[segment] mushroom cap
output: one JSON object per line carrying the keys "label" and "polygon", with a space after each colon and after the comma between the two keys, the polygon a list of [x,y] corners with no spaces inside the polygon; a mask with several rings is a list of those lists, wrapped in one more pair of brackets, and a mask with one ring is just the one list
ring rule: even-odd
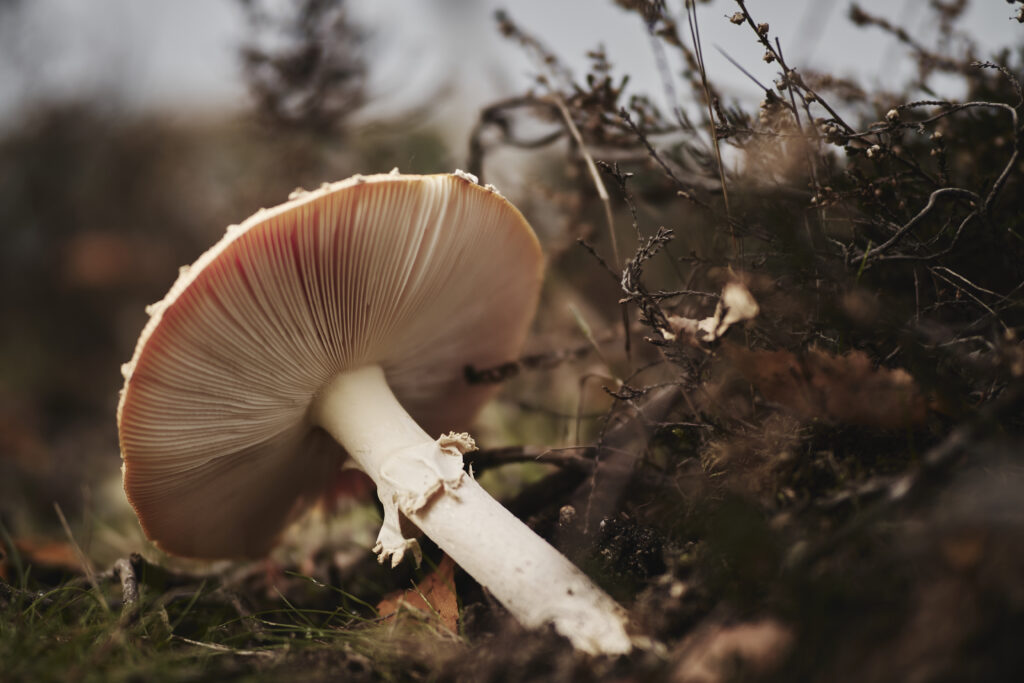
{"label": "mushroom cap", "polygon": [[344,450],[309,420],[309,406],[323,385],[337,374],[373,363],[382,367],[394,395],[429,434],[465,429],[496,386],[465,383],[464,366],[486,367],[517,357],[536,307],[542,276],[542,258],[538,240],[520,212],[490,186],[482,187],[465,173],[420,176],[392,174],[357,176],[307,192],[297,190],[285,204],[255,213],[182,271],[164,299],[146,309],[151,316],[123,373],[125,378],[117,413],[126,493],[148,537],[166,552],[191,557],[256,557],[267,553],[287,525],[323,494],[345,457]]}

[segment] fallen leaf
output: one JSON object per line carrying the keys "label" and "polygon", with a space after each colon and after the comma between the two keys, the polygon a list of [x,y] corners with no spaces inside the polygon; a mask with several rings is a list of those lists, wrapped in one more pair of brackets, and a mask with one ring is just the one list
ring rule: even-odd
{"label": "fallen leaf", "polygon": [[759,306],[746,286],[738,282],[729,282],[723,289],[722,296],[716,311],[716,315],[722,314],[720,325],[723,328],[721,334],[732,325],[741,322],[752,319],[759,314]]}
{"label": "fallen leaf", "polygon": [[855,425],[894,429],[920,424],[926,417],[926,401],[910,374],[904,370],[875,367],[866,354],[855,350],[839,357],[813,347],[800,358],[788,351],[752,351],[734,344],[723,345],[725,354],[741,374],[757,388],[767,400],[780,404],[796,416],[806,419],[824,419]]}
{"label": "fallen leaf", "polygon": [[662,330],[662,335],[669,340],[680,338],[693,345],[711,342],[723,336],[733,324],[753,319],[759,314],[759,306],[747,287],[740,282],[734,281],[725,285],[713,316],[699,320],[675,315],[666,317],[670,330]]}
{"label": "fallen leaf", "polygon": [[403,591],[397,591],[388,595],[377,604],[377,611],[386,621],[394,618],[401,609],[415,609],[436,619],[449,630],[457,634],[458,622],[458,605],[454,585],[454,563],[448,556],[444,556],[435,569],[414,587]]}
{"label": "fallen leaf", "polygon": [[76,573],[82,573],[82,566],[77,554],[71,545],[65,541],[52,540],[36,537],[22,537],[14,539],[14,546],[21,558],[22,565],[33,565],[41,568],[56,569]]}

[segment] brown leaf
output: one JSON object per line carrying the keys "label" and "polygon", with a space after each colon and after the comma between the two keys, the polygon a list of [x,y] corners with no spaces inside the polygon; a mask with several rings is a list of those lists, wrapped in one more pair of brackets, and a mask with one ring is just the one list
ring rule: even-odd
{"label": "brown leaf", "polygon": [[50,569],[57,569],[80,574],[83,570],[81,562],[73,547],[66,541],[51,540],[39,537],[22,537],[14,539],[14,546],[22,559],[22,563]]}
{"label": "brown leaf", "polygon": [[727,344],[722,347],[734,365],[768,400],[780,404],[793,414],[805,419],[826,419],[843,423],[887,429],[896,429],[920,424],[926,418],[926,401],[912,377],[903,369],[876,368],[865,353],[855,350],[839,357],[812,347],[801,359],[788,351],[752,351],[733,344]]}
{"label": "brown leaf", "polygon": [[392,593],[381,600],[377,607],[378,612],[386,620],[393,619],[401,609],[415,609],[438,620],[448,630],[457,633],[458,623],[458,605],[454,585],[454,563],[448,556],[444,556],[438,564],[436,569],[417,584],[414,588]]}
{"label": "brown leaf", "polygon": [[711,342],[723,336],[732,325],[755,318],[759,313],[759,307],[749,290],[742,282],[732,281],[725,285],[713,316],[701,320],[673,315],[666,317],[670,329],[661,331],[664,338],[671,340],[679,338],[689,344],[699,347],[701,343]]}

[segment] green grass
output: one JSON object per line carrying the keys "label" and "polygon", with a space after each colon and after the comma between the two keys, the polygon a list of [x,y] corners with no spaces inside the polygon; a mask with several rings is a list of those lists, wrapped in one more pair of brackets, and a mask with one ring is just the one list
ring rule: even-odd
{"label": "green grass", "polygon": [[342,675],[355,679],[396,680],[424,667],[424,658],[452,646],[454,639],[442,636],[429,625],[413,616],[383,622],[370,604],[354,595],[300,574],[288,573],[285,578],[287,592],[302,593],[301,605],[277,589],[275,598],[262,598],[257,610],[246,607],[260,591],[235,592],[220,579],[178,576],[137,559],[139,598],[134,605],[123,605],[121,582],[110,573],[97,577],[98,593],[83,576],[64,576],[51,588],[24,563],[8,537],[3,542],[12,570],[11,583],[0,584],[0,681],[75,681],[314,680]]}

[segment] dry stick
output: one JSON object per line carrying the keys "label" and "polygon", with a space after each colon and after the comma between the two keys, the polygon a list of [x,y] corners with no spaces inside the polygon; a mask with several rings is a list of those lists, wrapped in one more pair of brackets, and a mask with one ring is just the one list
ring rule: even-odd
{"label": "dry stick", "polygon": [[498,383],[518,375],[521,371],[537,369],[547,369],[556,367],[565,362],[583,358],[593,351],[598,344],[614,341],[618,335],[613,331],[608,331],[595,336],[585,344],[567,348],[523,356],[515,360],[497,365],[484,368],[477,368],[471,365],[464,368],[464,377],[469,384]]}
{"label": "dry stick", "polygon": [[[583,528],[586,532],[592,529],[597,516],[606,511],[618,508],[618,503],[628,484],[640,459],[638,454],[645,450],[651,435],[646,426],[648,421],[659,421],[671,410],[683,393],[678,385],[655,387],[639,406],[631,401],[637,414],[602,436],[596,447],[593,467],[589,476],[573,497],[573,507],[584,509]],[[640,441],[634,450],[623,449],[620,444],[630,441],[632,437]],[[599,485],[598,480],[600,475],[604,481]]]}
{"label": "dry stick", "polygon": [[689,196],[689,191],[691,187],[678,178],[673,171],[657,152],[653,147],[648,138],[633,121],[628,112],[624,107],[620,107],[619,116],[623,120],[644,146],[650,158],[654,160],[662,169],[665,174],[672,180],[681,191],[686,191],[688,194],[687,198],[696,203],[703,208],[710,210],[711,207],[694,197]]}
{"label": "dry stick", "polygon": [[[758,37],[759,42],[770,52],[783,71],[783,75],[788,78],[791,74],[795,76],[796,72],[789,68],[782,54],[776,48],[767,37],[767,34],[762,34],[757,24],[745,6],[745,0],[735,0],[743,15],[746,22]],[[855,129],[844,120],[832,107],[802,80],[792,83],[813,96],[815,101],[819,103],[830,115],[835,122],[842,126],[849,133],[854,133]]]}
{"label": "dry stick", "polygon": [[555,102],[564,120],[569,131],[583,156],[599,197],[603,204],[613,252],[613,261],[616,268],[621,266],[621,262],[618,247],[609,195],[594,161],[587,148],[579,131],[572,118],[570,113],[561,96],[558,92],[552,91],[551,95]]}
{"label": "dry stick", "polygon": [[959,188],[946,187],[932,192],[927,203],[917,214],[901,227],[885,242],[872,249],[867,250],[863,257],[866,262],[891,248],[909,231],[915,226],[933,209],[938,198],[947,195],[966,197],[973,202],[979,202],[980,198],[975,193],[965,189]]}
{"label": "dry stick", "polygon": [[[521,512],[538,504],[547,506],[554,497],[552,493],[561,491],[563,485],[575,487],[570,502],[574,509],[583,511],[581,526],[585,535],[593,529],[594,513],[617,509],[620,497],[642,458],[650,436],[647,427],[660,422],[683,394],[679,387],[657,388],[635,406],[635,413],[610,426],[595,446],[588,446],[584,452],[590,455],[590,464],[586,467],[571,465],[530,486],[517,497],[514,507]],[[561,549],[580,541],[569,536],[566,528],[558,528],[554,544]],[[589,471],[589,475],[580,482],[579,475]],[[598,478],[599,470],[601,475],[599,486]]]}
{"label": "dry stick", "polygon": [[218,653],[242,656],[251,656],[275,658],[277,654],[273,652],[265,650],[251,650],[237,649],[215,643],[203,642],[171,633],[171,638],[184,642],[191,645],[211,650]]}
{"label": "dry stick", "polygon": [[[605,162],[599,162],[603,170],[611,175],[616,181],[623,197],[631,214],[633,230],[638,243],[644,239],[639,226],[639,218],[637,204],[627,185],[627,181],[633,174],[629,173],[623,174],[616,163],[609,164]],[[671,254],[666,246],[662,251],[667,261],[681,281],[684,277],[675,259]],[[626,344],[627,357],[629,357],[629,339],[627,335]],[[624,322],[629,322],[625,318]]]}
{"label": "dry stick", "polygon": [[704,90],[709,119],[710,132],[722,189],[724,207],[730,231],[734,254],[738,254],[738,246],[732,221],[725,175],[715,124],[715,120],[712,105],[712,96],[705,69],[694,0],[687,0],[686,5],[689,22],[689,27],[702,84]]}
{"label": "dry stick", "polygon": [[[942,119],[966,109],[982,107],[1003,109],[1008,112],[1012,120],[1012,130],[1014,145],[1010,160],[994,183],[982,206],[982,212],[987,213],[996,197],[1003,187],[1016,163],[1020,151],[1017,144],[1018,136],[1018,115],[1015,107],[1003,102],[973,101],[956,104],[943,100],[923,100],[899,105],[894,108],[899,111],[913,109],[925,106],[941,106],[947,108],[938,114],[909,124],[891,124],[880,127],[874,127],[862,132],[851,132],[846,136],[851,139],[859,139],[903,129],[917,128]],[[893,155],[895,159],[906,165],[934,185],[940,184],[916,164],[900,156]],[[987,63],[977,63],[980,68],[988,68]]]}
{"label": "dry stick", "polygon": [[621,272],[614,270],[597,251],[594,246],[581,237],[582,238],[577,238],[577,243],[591,254],[602,268],[602,269],[609,274],[616,283],[620,282],[621,276]]}
{"label": "dry stick", "polygon": [[[805,134],[802,121],[796,101],[796,83],[790,85],[787,77],[787,90],[790,97],[795,122],[799,133],[800,143],[811,178],[815,197],[820,197],[822,185],[818,176],[818,170],[814,155],[812,155],[808,144],[808,139],[813,139],[817,146],[817,152],[821,153],[821,137],[816,135]],[[817,202],[816,208],[819,220],[819,232],[826,222],[825,206],[821,202]],[[805,96],[803,102],[803,107],[807,115],[810,130],[814,131],[813,120],[809,102]],[[783,53],[780,40],[776,37],[775,41],[777,52],[781,60]],[[810,225],[805,215],[805,222],[809,239],[814,243]],[[802,78],[797,82],[802,84]]]}
{"label": "dry stick", "polygon": [[483,167],[485,151],[482,139],[484,130],[491,126],[497,127],[502,133],[501,143],[520,149],[537,149],[553,143],[564,135],[565,131],[560,128],[548,134],[534,139],[524,140],[515,136],[508,121],[504,117],[505,112],[523,107],[552,108],[551,103],[533,96],[520,96],[502,100],[487,107],[482,110],[470,134],[467,170],[483,182],[484,178],[484,171]]}
{"label": "dry stick", "polygon": [[[993,185],[985,199],[982,208],[982,213],[988,213],[997,196],[1004,186],[1011,171],[1015,168],[1020,151],[1017,110],[1013,107],[1003,103],[991,103],[995,106],[1003,108],[1009,112],[1012,120],[1012,129],[1014,146],[1010,159]],[[1012,81],[1020,94],[1020,85],[1014,78]]]}
{"label": "dry stick", "polygon": [[98,600],[104,611],[109,613],[110,609],[103,596],[93,568],[90,562],[75,539],[65,516],[59,504],[55,501],[53,505],[60,522],[79,561],[85,574],[87,579],[95,592]]}
{"label": "dry stick", "polygon": [[958,242],[968,223],[980,215],[978,210],[973,210],[967,214],[958,227],[949,245],[942,251],[926,255],[897,254],[887,255],[883,254],[876,257],[878,261],[898,260],[919,261],[933,261],[952,252]]}
{"label": "dry stick", "polygon": [[[779,137],[793,137],[803,141],[802,147],[811,176],[813,184],[815,196],[820,196],[821,184],[817,175],[817,167],[811,154],[806,144],[807,140],[814,139],[820,152],[820,136],[805,134],[795,99],[794,89],[798,86],[803,86],[807,92],[813,96],[813,101],[818,101],[818,97],[810,89],[803,85],[802,80],[796,81],[791,81],[787,78],[787,90],[790,96],[791,109],[797,125],[798,135],[788,136],[779,135]],[[768,45],[769,49],[783,69],[784,74],[792,73],[786,65],[782,53],[781,42],[776,38],[775,49],[771,48],[770,40],[755,27],[759,40],[764,44]],[[738,69],[763,90],[767,96],[772,93],[723,50],[718,48],[719,52]],[[827,219],[824,207],[820,205],[817,208],[820,222],[823,226]],[[809,121],[814,122],[810,110],[810,105],[807,98],[803,98],[805,111]],[[753,26],[753,19],[746,13],[747,21]],[[833,112],[823,101],[822,103],[828,111]],[[757,134],[754,130],[749,132]]]}
{"label": "dry stick", "polygon": [[929,270],[942,271],[959,280],[973,289],[979,292],[993,296],[998,298],[1000,302],[1005,301],[1008,297],[990,289],[988,289],[972,282],[962,275],[944,266],[935,266]]}
{"label": "dry stick", "polygon": [[130,558],[120,558],[114,564],[113,569],[114,573],[118,576],[122,585],[123,603],[123,609],[127,611],[134,607],[139,598],[139,590],[137,577]]}
{"label": "dry stick", "polygon": [[[1014,150],[1006,164],[983,200],[975,193],[965,189],[947,187],[938,189],[931,194],[925,207],[888,240],[874,249],[868,249],[864,255],[865,262],[875,256],[880,260],[895,259],[914,259],[915,257],[905,256],[883,257],[882,253],[890,248],[900,239],[932,209],[938,197],[948,194],[959,196],[968,199],[974,208],[961,223],[949,247],[941,252],[922,258],[928,261],[950,252],[955,245],[968,222],[979,214],[986,215],[1006,182],[1017,161],[1019,154],[1018,143],[1018,117],[1015,108],[1007,104],[996,102],[974,101],[955,105],[945,101],[934,101],[928,100],[899,105],[896,109],[914,109],[919,107],[940,105],[950,107],[945,111],[914,124],[922,125],[936,121],[968,108],[981,107],[1001,108],[1009,112],[1012,120],[1012,130],[1014,138]],[[881,132],[880,129],[856,134],[848,137],[861,137]]]}
{"label": "dry stick", "polygon": [[[593,181],[603,205],[610,236],[615,268],[621,268],[617,239],[614,228],[614,221],[609,196],[594,162],[572,117],[564,101],[556,87],[552,84],[550,97],[564,119],[566,126],[579,148],[584,158]],[[522,32],[502,9],[495,13],[503,34],[514,37],[523,45],[532,51],[540,67],[548,73],[553,81],[571,87],[571,79],[569,71],[561,66],[556,57],[534,38]],[[628,354],[628,315],[624,307],[623,314]]]}
{"label": "dry stick", "polygon": [[[622,264],[619,253],[613,214],[608,193],[595,163],[585,144],[579,131],[571,117],[570,113],[562,98],[558,92],[552,90],[552,95],[572,136],[584,158],[590,174],[603,205],[613,253],[613,260],[615,268],[620,268]],[[624,303],[621,308],[623,330],[625,343],[624,348],[627,358],[631,357],[628,305]]]}
{"label": "dry stick", "polygon": [[[1004,331],[1008,332],[1010,329],[1001,319],[999,315],[986,303],[968,289],[958,284],[939,272],[940,267],[933,267],[928,269],[932,274],[945,282],[963,292],[987,312],[1003,327]],[[998,294],[989,290],[984,290],[962,276],[947,268],[940,268],[972,287],[982,291],[987,291],[998,296]]]}

